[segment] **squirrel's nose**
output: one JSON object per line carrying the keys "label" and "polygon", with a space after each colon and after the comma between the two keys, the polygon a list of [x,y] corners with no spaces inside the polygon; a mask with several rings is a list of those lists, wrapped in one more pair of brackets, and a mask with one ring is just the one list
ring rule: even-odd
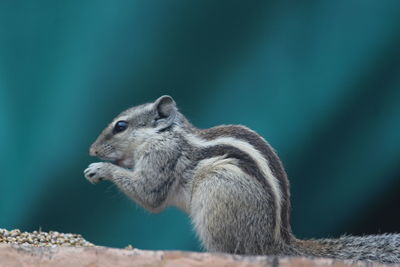
{"label": "squirrel's nose", "polygon": [[98,153],[96,149],[94,148],[96,147],[91,146],[89,152],[90,156],[97,156]]}

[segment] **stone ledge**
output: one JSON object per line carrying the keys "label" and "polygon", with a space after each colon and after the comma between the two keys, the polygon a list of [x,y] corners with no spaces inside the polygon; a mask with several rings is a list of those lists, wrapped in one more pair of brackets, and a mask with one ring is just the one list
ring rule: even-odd
{"label": "stone ledge", "polygon": [[368,267],[395,266],[400,267],[400,265],[390,265],[374,264],[363,262],[340,261],[329,259],[313,259],[296,257],[292,258],[281,257],[253,256],[243,256],[223,254],[202,253],[174,251],[149,251],[134,249],[117,249],[99,246],[89,247],[35,247],[28,245],[18,245],[0,244],[0,266],[15,267],[25,267],[38,266],[42,267],[53,266],[78,266],[92,267],[101,266],[119,266],[123,267],[128,266],[143,267],[147,266],[164,267],[192,267],[205,266],[260,267],[271,266],[276,267],[280,266],[287,267],[292,266],[301,267],[328,266],[335,267],[356,266]]}

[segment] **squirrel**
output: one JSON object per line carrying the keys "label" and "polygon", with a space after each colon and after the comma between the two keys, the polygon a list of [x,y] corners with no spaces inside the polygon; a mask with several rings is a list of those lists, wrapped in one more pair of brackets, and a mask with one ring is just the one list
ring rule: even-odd
{"label": "squirrel", "polygon": [[126,195],[151,212],[157,213],[169,206],[175,206],[187,213],[204,248],[208,251],[252,255],[305,256],[374,261],[385,263],[400,263],[400,234],[371,235],[358,237],[350,236],[343,236],[337,239],[323,239],[301,240],[296,238],[292,232],[290,222],[291,207],[289,182],[283,166],[275,151],[266,140],[254,131],[242,125],[224,125],[206,129],[199,129],[193,126],[178,109],[172,97],[162,96],[153,102],[133,107],[121,113],[105,128],[90,148],[90,156],[96,156],[105,161],[90,164],[84,172],[85,177],[93,184],[107,179],[117,185]]}

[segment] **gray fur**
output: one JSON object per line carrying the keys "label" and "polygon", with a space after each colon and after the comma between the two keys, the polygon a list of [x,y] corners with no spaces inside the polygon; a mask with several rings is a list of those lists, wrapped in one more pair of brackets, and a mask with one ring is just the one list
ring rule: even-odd
{"label": "gray fur", "polygon": [[[174,100],[168,96],[162,96],[154,102],[131,108],[117,116],[101,134],[91,147],[90,154],[112,162],[102,162],[92,163],[85,171],[86,178],[94,184],[102,180],[109,180],[114,183],[128,196],[148,210],[154,212],[159,212],[169,205],[174,205],[188,213],[201,242],[208,251],[243,254],[274,255],[293,255],[313,256],[400,263],[400,234],[359,237],[344,237],[337,239],[311,240],[301,241],[293,236],[290,225],[290,189],[286,173],[279,158],[269,144],[260,136],[246,127],[231,125],[202,130],[194,128],[177,109]],[[128,121],[128,128],[120,132],[113,131],[115,123],[121,120]]]}

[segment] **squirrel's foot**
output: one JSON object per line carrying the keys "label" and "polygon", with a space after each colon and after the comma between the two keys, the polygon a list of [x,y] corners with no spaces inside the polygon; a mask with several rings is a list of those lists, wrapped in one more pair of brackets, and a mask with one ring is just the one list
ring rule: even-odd
{"label": "squirrel's foot", "polygon": [[110,179],[111,174],[110,169],[113,167],[111,163],[107,162],[97,162],[91,164],[85,169],[84,174],[86,179],[90,182],[94,184],[104,180]]}

